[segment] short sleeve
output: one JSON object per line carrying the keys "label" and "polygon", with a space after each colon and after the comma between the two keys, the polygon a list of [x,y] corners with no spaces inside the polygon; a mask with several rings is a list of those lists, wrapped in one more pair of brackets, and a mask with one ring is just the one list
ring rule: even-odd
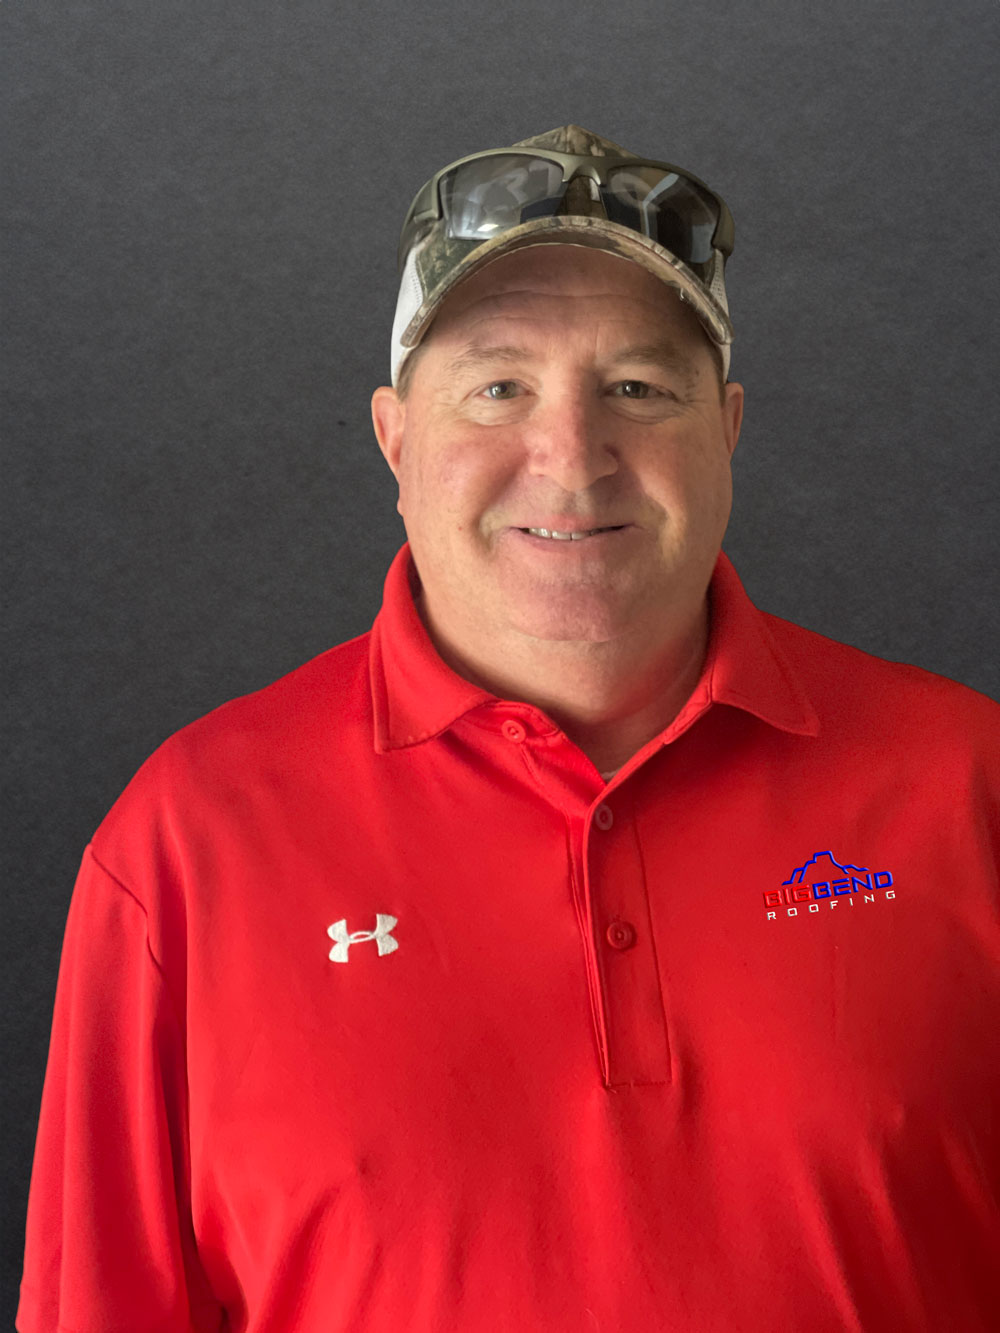
{"label": "short sleeve", "polygon": [[21,1333],[51,1333],[59,1328],[78,1333],[166,1333],[217,1330],[225,1325],[198,1260],[190,1209],[183,1025],[149,945],[145,910],[137,897],[102,868],[88,848],[73,895],[63,949],[29,1201],[24,1272],[17,1326]]}

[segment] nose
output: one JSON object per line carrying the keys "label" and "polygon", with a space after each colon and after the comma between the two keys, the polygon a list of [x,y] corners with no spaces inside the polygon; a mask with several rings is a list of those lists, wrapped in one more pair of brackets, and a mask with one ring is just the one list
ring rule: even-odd
{"label": "nose", "polygon": [[619,462],[611,423],[598,401],[589,400],[586,394],[574,393],[550,402],[544,410],[533,415],[528,440],[530,475],[548,477],[567,492],[585,491],[602,478],[618,472]]}

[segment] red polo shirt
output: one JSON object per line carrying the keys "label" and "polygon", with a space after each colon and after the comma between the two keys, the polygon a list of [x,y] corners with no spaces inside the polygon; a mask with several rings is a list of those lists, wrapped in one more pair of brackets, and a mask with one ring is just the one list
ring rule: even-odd
{"label": "red polo shirt", "polygon": [[174,736],[147,762],[102,825],[86,855],[68,921],[31,1197],[21,1330],[366,1333],[538,1330],[688,1333],[995,1330],[1000,1309],[1000,1095],[996,1056],[1000,995],[997,865],[1000,709],[973,691],[915,669],[888,664],[754,610],[724,557],[713,580],[710,650],[699,685],[677,718],[609,783],[537,708],[498,699],[455,676],[433,652],[411,601],[405,549],[388,575],[384,607],[371,634],[334,649],[263,691],[229,704]]}

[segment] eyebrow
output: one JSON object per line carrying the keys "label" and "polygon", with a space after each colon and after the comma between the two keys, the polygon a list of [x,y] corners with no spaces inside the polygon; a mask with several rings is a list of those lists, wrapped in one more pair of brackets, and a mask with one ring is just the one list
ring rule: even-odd
{"label": "eyebrow", "polygon": [[[694,366],[690,357],[672,341],[664,339],[625,347],[616,352],[610,359],[609,365],[649,365],[681,372],[694,379]],[[529,349],[511,344],[483,345],[471,344],[448,363],[447,372],[453,374],[477,369],[484,364],[512,364],[528,360],[534,355]]]}
{"label": "eyebrow", "polygon": [[667,339],[647,343],[637,344],[621,349],[611,360],[612,364],[628,364],[651,365],[680,371],[692,376],[694,372],[694,364],[691,358],[676,344]]}
{"label": "eyebrow", "polygon": [[484,363],[514,363],[529,358],[530,354],[527,349],[508,344],[502,345],[482,346],[473,344],[467,347],[447,364],[446,372],[455,373],[475,369]]}

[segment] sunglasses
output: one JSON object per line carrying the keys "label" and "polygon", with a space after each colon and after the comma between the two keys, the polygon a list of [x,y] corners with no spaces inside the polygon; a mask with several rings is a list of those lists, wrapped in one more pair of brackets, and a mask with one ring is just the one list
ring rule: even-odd
{"label": "sunglasses", "polygon": [[683,169],[664,162],[633,158],[584,156],[528,148],[489,150],[457,161],[436,174],[417,194],[404,221],[398,256],[401,269],[410,250],[431,227],[443,220],[448,236],[482,242],[533,219],[579,210],[566,202],[570,183],[580,179],[592,181],[590,208],[598,199],[608,220],[651,238],[689,266],[700,279],[708,282],[715,251],[727,258],[734,246],[734,223],[726,203],[699,179]]}

